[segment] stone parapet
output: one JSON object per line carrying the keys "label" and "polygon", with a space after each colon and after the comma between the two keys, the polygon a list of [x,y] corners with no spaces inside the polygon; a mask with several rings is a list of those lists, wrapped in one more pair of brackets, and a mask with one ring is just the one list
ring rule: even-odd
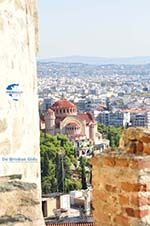
{"label": "stone parapet", "polygon": [[150,131],[148,129],[140,128],[129,128],[128,130],[124,130],[124,131],[120,140],[120,148],[125,151],[131,153],[141,153],[150,154]]}
{"label": "stone parapet", "polygon": [[150,225],[150,156],[143,153],[132,153],[118,150],[114,152],[108,151],[92,158],[92,169],[93,199],[92,203],[93,207],[93,215],[96,222],[96,226],[140,226]]}

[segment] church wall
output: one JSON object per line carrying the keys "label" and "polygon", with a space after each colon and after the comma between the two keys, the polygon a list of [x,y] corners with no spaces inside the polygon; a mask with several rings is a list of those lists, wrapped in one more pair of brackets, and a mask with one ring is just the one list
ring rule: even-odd
{"label": "church wall", "polygon": [[52,116],[50,116],[47,114],[46,113],[44,117],[45,121],[45,126],[46,132],[50,132],[51,130],[52,134],[54,134],[55,128],[55,118],[52,118]]}
{"label": "church wall", "polygon": [[90,127],[88,125],[87,126],[85,122],[85,134],[88,140],[89,138],[90,140]]}

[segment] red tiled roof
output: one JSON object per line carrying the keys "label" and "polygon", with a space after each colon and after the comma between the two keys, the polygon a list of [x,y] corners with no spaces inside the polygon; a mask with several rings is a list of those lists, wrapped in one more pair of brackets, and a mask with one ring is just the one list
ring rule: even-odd
{"label": "red tiled roof", "polygon": [[88,125],[90,122],[94,122],[95,121],[91,113],[78,113],[77,117],[81,120],[83,121],[87,121],[86,122]]}
{"label": "red tiled roof", "polygon": [[131,109],[126,109],[122,111],[124,112],[137,113],[144,113],[149,112],[149,109],[133,108],[129,108]]}
{"label": "red tiled roof", "polygon": [[75,105],[71,102],[65,99],[61,100],[60,100],[56,102],[52,105],[52,109],[60,109],[64,108],[71,109],[69,108],[73,109],[72,108],[75,109],[76,109],[76,105]]}
{"label": "red tiled roof", "polygon": [[98,111],[103,111],[105,107],[106,106],[100,105],[95,109]]}
{"label": "red tiled roof", "polygon": [[86,222],[82,223],[84,222],[80,223],[58,223],[46,224],[46,226],[94,226],[96,225],[92,222],[90,223]]}

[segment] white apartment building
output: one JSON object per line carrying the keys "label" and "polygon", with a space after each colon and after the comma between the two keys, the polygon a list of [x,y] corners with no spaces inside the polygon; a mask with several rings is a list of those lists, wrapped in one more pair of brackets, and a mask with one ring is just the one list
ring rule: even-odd
{"label": "white apartment building", "polygon": [[124,127],[132,126],[135,127],[145,127],[150,128],[150,112],[146,111],[148,110],[134,109],[130,109],[123,111],[119,110],[113,111],[101,111],[97,117],[97,121],[108,126],[112,126],[119,127],[119,126]]}

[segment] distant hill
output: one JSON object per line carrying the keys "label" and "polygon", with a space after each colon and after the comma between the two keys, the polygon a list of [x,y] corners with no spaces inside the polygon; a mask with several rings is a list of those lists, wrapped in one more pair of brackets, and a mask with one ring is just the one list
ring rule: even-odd
{"label": "distant hill", "polygon": [[112,58],[96,57],[77,56],[68,56],[66,57],[60,57],[45,59],[41,59],[38,61],[43,62],[48,62],[65,63],[79,63],[86,64],[99,65],[116,64],[121,65],[119,64],[133,65],[146,64],[150,64],[150,56],[146,56],[132,57]]}

